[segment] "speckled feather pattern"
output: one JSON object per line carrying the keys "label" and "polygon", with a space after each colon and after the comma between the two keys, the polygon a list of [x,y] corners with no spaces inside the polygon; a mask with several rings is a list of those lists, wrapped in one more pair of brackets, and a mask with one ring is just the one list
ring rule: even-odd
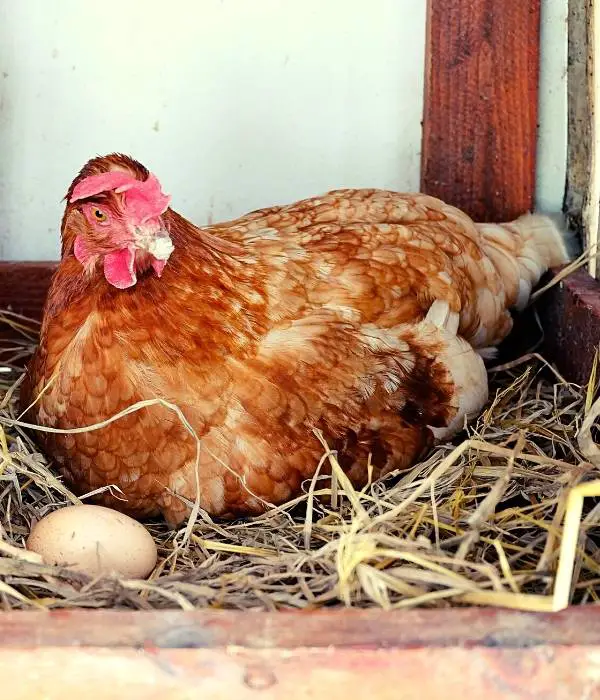
{"label": "speckled feather pattern", "polygon": [[[429,196],[365,189],[336,191],[287,206],[268,208],[216,226],[197,228],[169,209],[164,218],[175,248],[161,278],[145,275],[130,290],[113,289],[97,271],[84,275],[72,252],[74,234],[69,230],[68,205],[63,224],[63,259],[51,285],[40,342],[22,393],[24,406],[38,398],[30,417],[49,427],[73,428],[100,422],[139,400],[160,397],[179,406],[202,441],[199,472],[195,473],[196,443],[172,412],[159,406],[144,409],[99,430],[75,435],[44,435],[44,447],[79,493],[114,483],[124,492],[126,502],[105,494],[100,501],[139,517],[162,514],[175,525],[190,513],[184,499],[194,501],[199,483],[200,505],[213,515],[229,517],[254,513],[295,496],[314,473],[323,451],[312,430],[319,427],[356,485],[365,484],[369,457],[376,476],[411,465],[441,435],[446,435],[481,408],[487,397],[487,379],[477,349],[495,346],[511,329],[510,307],[520,304],[547,267],[564,261],[565,251],[557,230],[541,217],[527,217],[508,225],[475,225],[465,214]],[[144,179],[147,171],[133,162],[107,159],[94,162],[91,173],[120,167]],[[448,323],[432,323],[427,314],[436,300],[447,312]]]}

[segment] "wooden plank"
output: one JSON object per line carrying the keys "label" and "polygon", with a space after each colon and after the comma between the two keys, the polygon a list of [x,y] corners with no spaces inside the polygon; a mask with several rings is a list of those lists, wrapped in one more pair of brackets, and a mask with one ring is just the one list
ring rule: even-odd
{"label": "wooden plank", "polygon": [[52,647],[118,648],[122,647],[157,649],[200,648],[215,649],[233,646],[246,649],[327,649],[331,647],[353,649],[403,649],[429,647],[438,649],[461,646],[469,648],[517,648],[523,650],[540,646],[549,647],[571,646],[590,647],[600,646],[600,606],[575,608],[555,614],[536,614],[498,609],[464,608],[431,610],[421,609],[393,612],[377,610],[335,609],[312,611],[249,612],[204,610],[194,611],[58,610],[49,612],[21,611],[0,613],[0,649]]}
{"label": "wooden plank", "polygon": [[596,351],[600,346],[600,283],[582,268],[541,297],[537,305],[544,332],[544,356],[557,367],[566,380],[584,386],[588,384]]}
{"label": "wooden plank", "polygon": [[[600,170],[599,163],[600,135],[596,105],[600,90],[600,81],[595,53],[600,15],[594,9],[594,0],[569,0],[568,96],[568,132],[567,177],[564,208],[570,227],[581,234],[585,247],[597,246],[600,215]],[[589,264],[589,271],[592,276],[597,276],[598,263],[594,257]]]}
{"label": "wooden plank", "polygon": [[534,203],[539,61],[540,0],[429,0],[427,32],[426,82],[423,131],[421,189],[462,209],[478,221],[499,221],[511,219],[531,209]]}
{"label": "wooden plank", "polygon": [[572,610],[554,616],[484,610],[406,611],[399,613],[348,610],[310,613],[194,612],[107,612],[7,613],[0,615],[0,665],[4,694],[14,700],[60,699],[81,696],[92,700],[140,697],[164,700],[201,697],[212,698],[319,698],[352,700],[365,697],[445,700],[467,693],[492,699],[526,697],[538,700],[600,696],[600,608]]}
{"label": "wooden plank", "polygon": [[39,320],[47,293],[52,275],[58,263],[54,262],[0,262],[0,310],[9,308],[16,312]]}
{"label": "wooden plank", "polygon": [[592,0],[569,0],[568,43],[568,126],[567,177],[564,208],[570,227],[578,231],[584,230],[582,212],[587,203],[592,162],[593,94],[590,72],[591,66],[590,55]]}
{"label": "wooden plank", "polygon": [[524,698],[531,700],[571,700],[576,697],[591,700],[600,697],[600,647],[583,648],[564,646],[556,649],[541,647],[523,652],[519,649],[420,648],[401,650],[373,650],[307,649],[260,652],[234,648],[219,650],[163,650],[155,654],[144,650],[78,649],[42,649],[27,655],[14,650],[0,651],[3,692],[11,700],[64,700],[69,697],[90,700],[189,700],[197,698],[211,700],[282,700],[361,700],[366,697],[381,700],[447,700],[464,696],[500,700]]}

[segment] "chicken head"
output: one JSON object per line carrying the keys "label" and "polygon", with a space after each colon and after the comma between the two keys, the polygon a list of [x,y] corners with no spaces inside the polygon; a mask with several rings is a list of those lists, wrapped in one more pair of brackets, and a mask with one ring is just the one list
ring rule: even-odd
{"label": "chicken head", "polygon": [[143,182],[124,171],[116,170],[94,175],[89,175],[76,184],[68,198],[70,206],[67,210],[64,229],[74,232],[73,251],[76,258],[89,272],[101,263],[106,280],[115,287],[121,289],[131,287],[136,284],[138,275],[151,269],[160,277],[173,249],[173,245],[162,216],[167,209],[170,198],[162,192],[157,178],[151,174]]}

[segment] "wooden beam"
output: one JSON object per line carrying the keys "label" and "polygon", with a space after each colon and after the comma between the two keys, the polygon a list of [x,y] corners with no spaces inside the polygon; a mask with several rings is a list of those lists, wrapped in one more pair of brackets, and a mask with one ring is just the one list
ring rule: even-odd
{"label": "wooden beam", "polygon": [[421,189],[462,209],[478,221],[500,221],[513,218],[531,209],[534,203],[538,97],[540,20],[540,0],[429,0],[427,28],[426,80],[423,129]]}
{"label": "wooden beam", "polygon": [[58,264],[54,262],[0,262],[0,310],[7,309],[40,320],[42,311],[52,275]]}
{"label": "wooden beam", "polygon": [[596,351],[600,348],[600,283],[583,268],[572,274],[541,297],[537,305],[544,332],[544,357],[555,365],[566,380],[585,387],[590,379]]}
{"label": "wooden beam", "polygon": [[26,700],[84,697],[92,700],[143,697],[149,700],[178,700],[185,697],[295,699],[310,697],[332,700],[353,700],[365,697],[443,700],[468,694],[493,700],[509,697],[545,698],[597,697],[600,687],[600,610],[579,608],[553,615],[474,609],[390,612],[355,610],[265,613],[216,611],[178,612],[70,611],[1,613],[0,618],[0,669],[5,697]]}
{"label": "wooden beam", "polygon": [[154,649],[199,648],[217,649],[232,646],[248,649],[327,649],[331,647],[361,649],[426,647],[441,648],[462,645],[472,649],[480,647],[524,649],[541,645],[555,647],[563,645],[600,646],[600,607],[575,607],[559,613],[540,614],[488,608],[418,609],[396,612],[387,612],[377,609],[284,610],[274,613],[251,611],[201,610],[190,612],[175,610],[140,611],[122,610],[57,610],[48,612],[26,611],[4,612],[0,614],[0,649],[13,648],[59,647],[114,648],[124,647]]}
{"label": "wooden beam", "polygon": [[[568,57],[568,132],[567,177],[564,209],[570,228],[580,234],[585,248],[597,246],[600,214],[600,185],[598,115],[595,110],[598,98],[599,82],[595,53],[596,35],[600,17],[595,9],[593,0],[569,0]],[[598,265],[594,258],[589,265],[589,274],[596,276]]]}
{"label": "wooden beam", "polygon": [[582,212],[587,202],[592,161],[592,152],[593,122],[592,118],[593,100],[592,80],[590,75],[591,63],[591,34],[592,0],[569,0],[568,45],[568,128],[567,177],[564,209],[572,228],[579,231],[583,230]]}

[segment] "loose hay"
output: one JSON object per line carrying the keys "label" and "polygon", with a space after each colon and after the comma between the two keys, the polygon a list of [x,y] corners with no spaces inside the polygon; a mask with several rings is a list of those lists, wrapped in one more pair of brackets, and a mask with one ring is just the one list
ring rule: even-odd
{"label": "loose hay", "polygon": [[214,523],[204,512],[178,532],[169,532],[161,522],[147,524],[159,547],[160,562],[148,581],[124,580],[113,577],[91,579],[81,573],[45,566],[23,548],[32,523],[52,510],[80,501],[59,480],[28,434],[16,423],[19,368],[35,347],[37,324],[5,311],[0,320],[19,332],[20,340],[0,341],[0,373],[0,601],[3,608],[124,607],[138,609],[203,607],[245,609],[313,608],[340,605],[389,608],[483,604],[544,611],[597,601],[600,579],[598,556],[600,503],[583,502],[584,495],[600,496],[600,451],[593,440],[594,420],[600,412],[600,403],[593,403],[595,384],[589,390],[567,383],[536,354],[491,371],[492,400],[476,424],[452,444],[444,445],[408,472],[397,473],[358,492],[352,488],[323,439],[324,459],[330,460],[335,477],[333,488],[325,488],[318,476],[305,486],[305,493],[290,504],[248,521]]}

